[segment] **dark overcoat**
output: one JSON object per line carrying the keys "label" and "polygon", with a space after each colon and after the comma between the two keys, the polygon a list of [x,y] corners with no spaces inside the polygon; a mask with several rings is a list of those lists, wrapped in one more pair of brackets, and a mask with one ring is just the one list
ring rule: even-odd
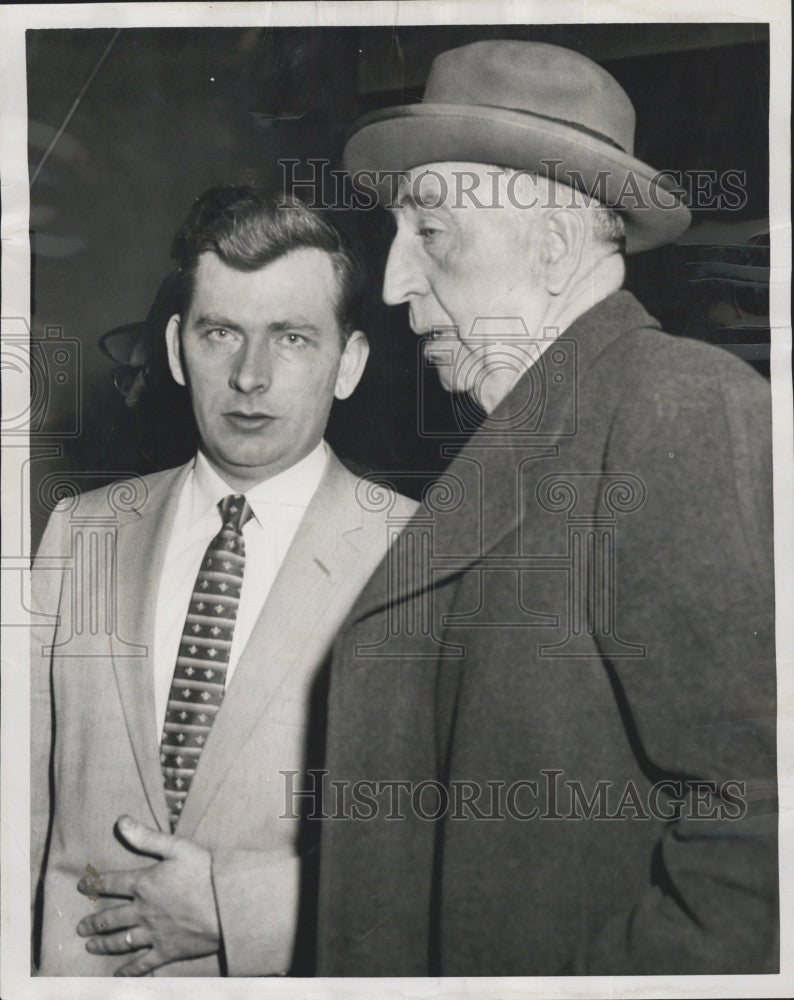
{"label": "dark overcoat", "polygon": [[666,335],[629,292],[619,291],[584,314],[552,345],[464,446],[366,587],[336,642],[330,684],[319,920],[318,974],[358,976],[761,973],[778,969],[778,904],[770,391],[766,381],[722,349]]}

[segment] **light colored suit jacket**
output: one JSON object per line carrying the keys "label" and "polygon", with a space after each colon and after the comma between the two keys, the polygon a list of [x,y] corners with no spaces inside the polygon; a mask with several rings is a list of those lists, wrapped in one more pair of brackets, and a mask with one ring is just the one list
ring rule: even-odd
{"label": "light colored suit jacket", "polygon": [[[155,717],[152,644],[159,576],[179,494],[190,465],[88,493],[58,505],[50,520],[34,565],[34,609],[40,625],[34,628],[32,651],[32,857],[34,888],[44,879],[40,975],[111,975],[124,958],[90,955],[74,927],[95,905],[75,888],[84,872],[131,869],[152,864],[152,858],[130,853],[113,835],[114,822],[123,813],[168,832]],[[176,833],[208,848],[213,855],[212,874],[223,939],[223,954],[166,965],[156,975],[266,975],[281,971],[294,934],[300,866],[299,825],[282,771],[301,771],[306,765],[307,713],[313,687],[332,640],[359,591],[415,505],[404,497],[377,489],[352,475],[331,454],[328,468],[309,506],[239,662],[195,775]]]}

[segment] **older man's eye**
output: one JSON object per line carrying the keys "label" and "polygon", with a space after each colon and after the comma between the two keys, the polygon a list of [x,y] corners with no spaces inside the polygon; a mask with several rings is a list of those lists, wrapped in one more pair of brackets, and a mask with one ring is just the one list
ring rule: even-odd
{"label": "older man's eye", "polygon": [[419,228],[418,232],[421,237],[426,240],[431,240],[443,232],[440,228],[428,226],[424,226]]}

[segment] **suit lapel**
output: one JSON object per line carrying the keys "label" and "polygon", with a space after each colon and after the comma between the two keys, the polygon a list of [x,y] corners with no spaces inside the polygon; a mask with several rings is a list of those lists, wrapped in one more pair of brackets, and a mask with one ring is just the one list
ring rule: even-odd
{"label": "suit lapel", "polygon": [[306,662],[304,648],[334,595],[347,576],[358,555],[357,536],[361,533],[362,515],[350,486],[351,476],[331,454],[328,468],[306,512],[239,661],[206,745],[179,823],[178,833],[182,836],[192,835],[214,796],[223,783],[252,730],[272,704],[289,671],[302,668]]}
{"label": "suit lapel", "polygon": [[140,509],[132,513],[119,525],[115,569],[117,592],[117,628],[111,637],[114,670],[128,733],[141,780],[154,817],[161,829],[169,830],[159,757],[159,735],[156,725],[153,666],[154,621],[160,576],[179,495],[190,465],[186,465],[156,480]]}

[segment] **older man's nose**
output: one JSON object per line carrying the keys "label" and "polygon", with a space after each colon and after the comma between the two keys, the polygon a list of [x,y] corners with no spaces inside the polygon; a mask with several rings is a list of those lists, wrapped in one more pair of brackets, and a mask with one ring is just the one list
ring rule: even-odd
{"label": "older man's nose", "polygon": [[412,296],[422,294],[425,289],[425,280],[416,257],[416,248],[412,246],[409,238],[398,232],[393,241],[390,250],[384,274],[383,299],[387,305],[398,305],[409,300]]}

